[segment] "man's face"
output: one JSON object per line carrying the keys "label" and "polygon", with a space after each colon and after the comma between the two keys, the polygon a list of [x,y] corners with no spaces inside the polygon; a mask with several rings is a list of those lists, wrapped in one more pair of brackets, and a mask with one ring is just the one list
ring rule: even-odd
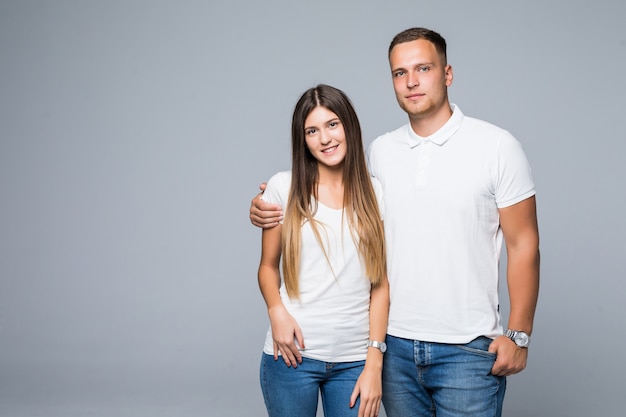
{"label": "man's face", "polygon": [[393,83],[397,100],[401,108],[406,111],[411,119],[426,119],[430,117],[435,117],[442,112],[447,112],[449,108],[446,88],[452,84],[452,67],[445,64],[432,43],[423,39],[412,41],[398,44],[393,47],[389,57]]}

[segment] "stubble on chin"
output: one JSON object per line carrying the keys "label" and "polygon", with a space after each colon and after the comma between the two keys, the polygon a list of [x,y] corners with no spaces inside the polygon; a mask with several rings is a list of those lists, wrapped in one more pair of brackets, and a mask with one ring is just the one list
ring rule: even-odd
{"label": "stubble on chin", "polygon": [[421,104],[413,103],[407,103],[403,101],[400,103],[400,107],[406,112],[410,119],[419,119],[424,118],[430,115],[433,110],[433,106],[428,103],[419,103]]}

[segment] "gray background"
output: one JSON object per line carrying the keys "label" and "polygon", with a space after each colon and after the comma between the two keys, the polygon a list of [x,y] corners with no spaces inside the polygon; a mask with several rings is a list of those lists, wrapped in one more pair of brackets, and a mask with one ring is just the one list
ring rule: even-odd
{"label": "gray background", "polygon": [[261,181],[289,166],[289,122],[298,95],[320,81],[340,87],[352,98],[363,125],[366,143],[407,121],[394,99],[386,58],[387,45],[395,33],[412,26],[426,26],[442,32],[449,44],[449,60],[456,72],[450,98],[466,113],[506,127],[522,142],[535,172],[542,251],[542,285],[528,370],[510,379],[504,416],[622,416],[624,407],[626,235],[624,100],[626,93],[626,7],[623,1],[288,1],[0,1],[0,413],[1,417],[50,416],[261,416],[265,414],[258,383],[258,363],[268,318],[256,282],[261,233],[248,222],[249,203]]}

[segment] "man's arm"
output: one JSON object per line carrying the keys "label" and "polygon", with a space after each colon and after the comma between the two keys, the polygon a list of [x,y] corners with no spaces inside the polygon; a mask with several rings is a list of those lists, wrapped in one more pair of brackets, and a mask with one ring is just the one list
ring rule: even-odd
{"label": "man's arm", "polygon": [[[507,253],[507,280],[510,303],[510,310],[508,328],[514,330],[521,330],[531,335],[538,296],[539,288],[539,268],[540,262],[538,226],[537,222],[535,197],[533,196],[516,204],[499,210],[501,227],[503,232]],[[526,366],[528,348],[521,348],[505,336],[500,336],[491,344],[490,351],[497,353],[497,358],[492,370],[493,374],[506,376],[522,371]]]}
{"label": "man's arm", "polygon": [[261,197],[266,186],[266,182],[260,185],[261,192],[255,196],[251,202],[250,211],[250,215],[249,215],[251,223],[256,226],[262,228],[271,228],[277,226],[283,217],[283,214],[281,206],[277,204],[271,204],[263,201]]}

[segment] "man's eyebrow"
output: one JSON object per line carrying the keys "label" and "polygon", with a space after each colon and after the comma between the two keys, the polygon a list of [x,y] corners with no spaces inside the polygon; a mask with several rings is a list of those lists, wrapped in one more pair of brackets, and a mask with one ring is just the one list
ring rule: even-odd
{"label": "man's eyebrow", "polygon": [[[407,67],[410,68],[412,68],[424,66],[433,66],[436,64],[433,62],[418,62],[420,63],[413,64]],[[407,68],[406,66],[398,66],[400,67],[392,68],[391,71],[406,70]]]}

